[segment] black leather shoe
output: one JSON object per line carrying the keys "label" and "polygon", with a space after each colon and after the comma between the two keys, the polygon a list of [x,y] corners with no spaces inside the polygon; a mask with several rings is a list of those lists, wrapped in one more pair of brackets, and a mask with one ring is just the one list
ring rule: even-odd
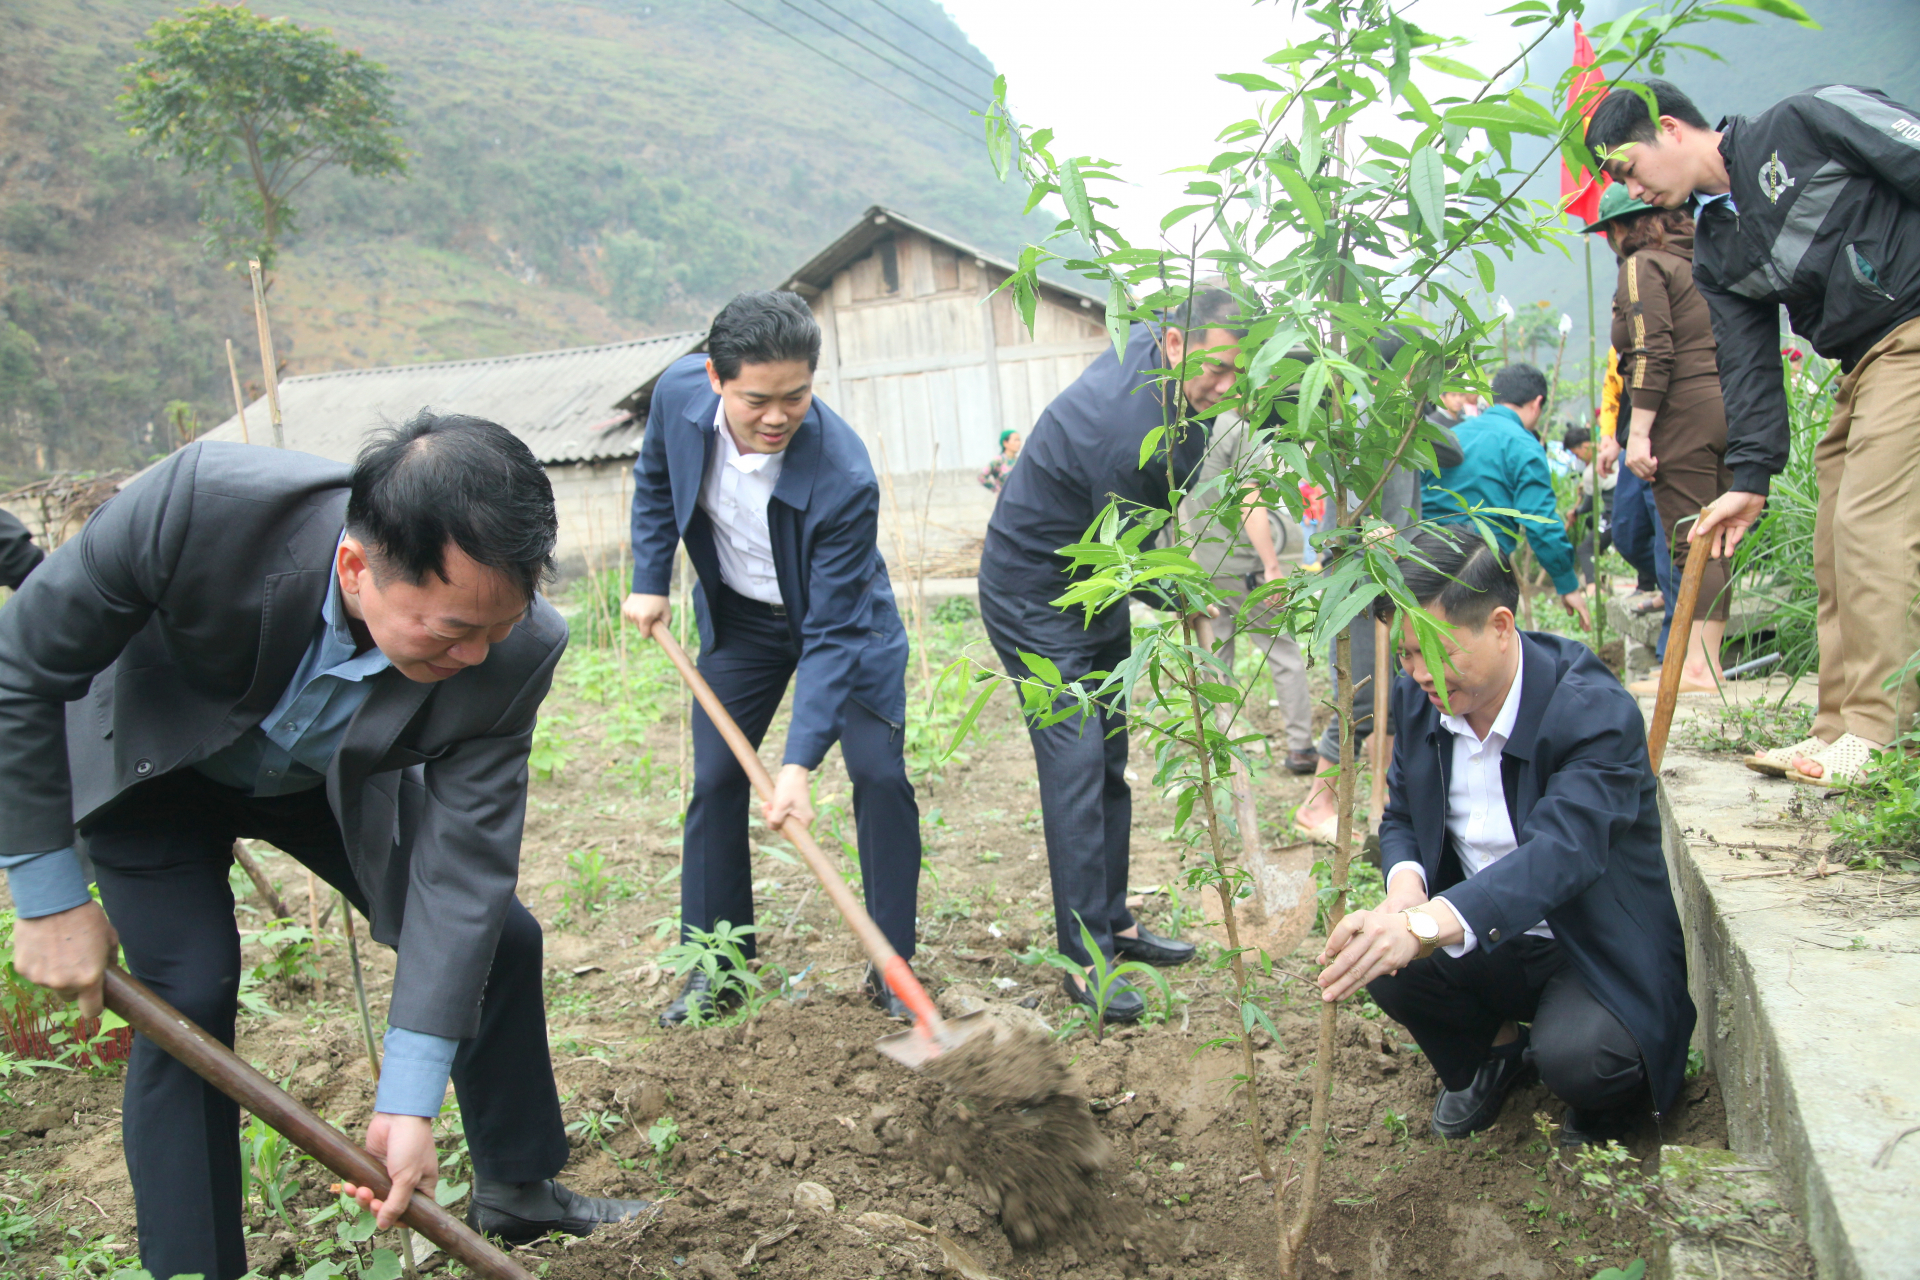
{"label": "black leather shoe", "polygon": [[1497,1119],[1507,1096],[1532,1069],[1524,1059],[1524,1038],[1517,1048],[1502,1045],[1479,1069],[1473,1081],[1467,1088],[1456,1091],[1443,1090],[1435,1105],[1431,1127],[1435,1135],[1444,1138],[1462,1138],[1492,1125]]}
{"label": "black leather shoe", "polygon": [[691,1011],[698,1006],[702,1022],[710,1022],[718,1015],[738,1007],[741,1001],[741,994],[737,987],[730,987],[716,998],[713,992],[713,983],[704,970],[695,969],[688,976],[680,994],[659,1017],[659,1024],[664,1027],[678,1026],[688,1021]]}
{"label": "black leather shoe", "polygon": [[1590,1111],[1569,1106],[1564,1113],[1557,1137],[1558,1146],[1564,1148],[1603,1144],[1623,1140],[1631,1128],[1632,1112],[1626,1109]]}
{"label": "black leather shoe", "polygon": [[[1110,1023],[1134,1023],[1144,1016],[1146,1004],[1142,995],[1122,979],[1116,979],[1109,988],[1109,998],[1104,1021]],[[1098,1005],[1091,987],[1083,988],[1077,984],[1072,974],[1063,974],[1063,988],[1071,1000],[1085,1008],[1091,1015],[1098,1016]]]}
{"label": "black leather shoe", "polygon": [[586,1237],[600,1225],[631,1220],[649,1211],[651,1202],[585,1196],[570,1190],[551,1178],[537,1183],[507,1184],[478,1180],[465,1219],[474,1230],[515,1245],[530,1243],[557,1232],[574,1237]]}
{"label": "black leather shoe", "polygon": [[1317,771],[1319,758],[1317,752],[1311,749],[1297,751],[1289,751],[1285,763],[1287,770],[1294,775],[1303,776],[1312,774]]}
{"label": "black leather shoe", "polygon": [[913,1015],[907,1006],[878,975],[873,965],[869,964],[862,979],[861,988],[868,996],[872,1003],[891,1019],[913,1022]]}
{"label": "black leather shoe", "polygon": [[1194,944],[1159,936],[1140,926],[1137,937],[1114,935],[1115,950],[1122,959],[1140,961],[1154,966],[1169,967],[1186,963],[1196,956]]}

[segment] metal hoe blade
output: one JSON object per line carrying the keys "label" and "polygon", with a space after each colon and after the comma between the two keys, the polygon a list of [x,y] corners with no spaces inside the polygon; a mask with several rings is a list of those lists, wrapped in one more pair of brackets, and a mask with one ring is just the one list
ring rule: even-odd
{"label": "metal hoe blade", "polygon": [[942,1020],[939,1031],[931,1033],[917,1025],[914,1029],[881,1038],[876,1044],[876,1050],[913,1070],[919,1070],[946,1051],[956,1048],[979,1035],[993,1035],[996,1025],[985,1010],[980,1010],[955,1018]]}

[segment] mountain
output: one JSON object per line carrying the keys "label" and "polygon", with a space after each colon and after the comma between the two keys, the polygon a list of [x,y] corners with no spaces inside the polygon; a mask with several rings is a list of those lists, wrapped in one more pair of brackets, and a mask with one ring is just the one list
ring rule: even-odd
{"label": "mountain", "polygon": [[[286,0],[271,11],[333,35],[392,71],[412,170],[404,181],[365,181],[325,173],[299,194],[300,233],[284,249],[271,293],[275,343],[287,373],[542,349],[700,326],[733,291],[776,284],[870,205],[882,202],[1009,257],[1049,224],[1022,216],[1023,191],[995,180],[974,118],[992,79],[986,62],[933,0],[609,0],[598,4],[497,0]],[[246,277],[202,249],[197,195],[175,164],[141,159],[113,112],[136,39],[174,6],[149,0],[0,0],[0,475],[131,463],[168,447],[170,401],[211,425],[231,410],[224,340],[233,339],[242,379],[258,387],[260,371]]]}
{"label": "mountain", "polygon": [[[1804,0],[1805,7],[1823,28],[1816,32],[1758,13],[1750,26],[1716,21],[1688,28],[1678,39],[1711,48],[1720,59],[1681,50],[1673,50],[1658,73],[1687,92],[1711,123],[1727,115],[1755,115],[1787,95],[1818,84],[1845,83],[1880,89],[1898,101],[1920,108],[1920,3],[1915,0]],[[1512,263],[1500,263],[1496,290],[1524,313],[1541,302],[1572,317],[1575,326],[1567,344],[1563,377],[1584,382],[1587,346],[1587,299],[1584,246],[1576,238],[1571,260],[1559,253],[1522,254]],[[1604,368],[1617,264],[1606,243],[1596,236],[1592,248],[1593,293],[1597,362]],[[1550,84],[1572,60],[1571,32],[1543,43],[1527,71],[1533,82]],[[1525,191],[1536,200],[1555,201],[1559,192],[1559,165],[1552,159]],[[1637,6],[1636,0],[1609,0],[1591,7],[1592,22],[1604,21]],[[1541,146],[1515,144],[1515,163],[1527,167],[1541,156]],[[1552,359],[1552,350],[1541,348],[1543,363]]]}

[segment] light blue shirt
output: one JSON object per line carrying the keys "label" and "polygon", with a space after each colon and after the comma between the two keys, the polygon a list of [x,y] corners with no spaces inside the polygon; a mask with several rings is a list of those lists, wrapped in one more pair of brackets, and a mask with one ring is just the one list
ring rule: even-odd
{"label": "light blue shirt", "polygon": [[1693,215],[1697,221],[1700,213],[1708,206],[1719,201],[1724,201],[1731,212],[1737,213],[1737,208],[1729,191],[1710,195],[1702,195],[1696,194],[1693,199]]}
{"label": "light blue shirt", "polygon": [[[232,745],[191,766],[212,781],[256,797],[273,797],[319,787],[352,719],[372,690],[372,678],[391,667],[391,660],[376,646],[358,654],[336,578],[327,591],[311,642],[285,691],[267,716]],[[389,1027],[376,1111],[430,1117],[439,1114],[458,1041]],[[73,848],[0,858],[19,917],[30,918],[58,913],[86,903],[91,895]]]}

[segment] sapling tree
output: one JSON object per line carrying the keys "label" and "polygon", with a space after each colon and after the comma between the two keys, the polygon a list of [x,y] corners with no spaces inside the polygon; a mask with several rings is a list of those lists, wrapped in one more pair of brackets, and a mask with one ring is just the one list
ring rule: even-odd
{"label": "sapling tree", "polygon": [[[1145,594],[1163,607],[1163,621],[1134,627],[1132,655],[1113,670],[1065,683],[1045,655],[1026,655],[1028,674],[1011,680],[1031,721],[1083,717],[1091,732],[1097,705],[1115,705],[1155,749],[1155,783],[1176,798],[1176,829],[1191,850],[1187,882],[1218,894],[1239,1026],[1219,1043],[1237,1043],[1254,1160],[1275,1193],[1281,1275],[1293,1276],[1311,1225],[1326,1144],[1337,1006],[1321,1003],[1308,1126],[1285,1171],[1268,1157],[1251,1031],[1274,1028],[1265,1007],[1274,958],[1242,945],[1237,905],[1252,889],[1235,856],[1232,780],[1258,769],[1242,716],[1249,693],[1201,636],[1209,610],[1238,609],[1249,628],[1287,630],[1318,653],[1332,645],[1343,761],[1356,759],[1350,627],[1387,602],[1410,627],[1445,699],[1445,627],[1408,597],[1396,559],[1412,554],[1411,529],[1382,519],[1379,498],[1396,468],[1435,469],[1426,406],[1447,389],[1485,389],[1483,369],[1498,358],[1502,315],[1491,306],[1497,258],[1552,248],[1566,234],[1557,208],[1522,196],[1524,183],[1562,155],[1584,168],[1583,111],[1624,76],[1661,70],[1675,32],[1712,18],[1746,21],[1753,10],[1809,21],[1793,0],[1676,0],[1597,25],[1589,34],[1608,78],[1564,108],[1574,71],[1537,65],[1541,44],[1585,15],[1583,0],[1521,0],[1505,8],[1520,41],[1512,60],[1488,73],[1464,63],[1459,40],[1410,22],[1411,0],[1331,0],[1295,9],[1294,39],[1260,67],[1221,75],[1253,95],[1249,117],[1223,127],[1152,244],[1134,244],[1111,220],[1113,164],[1054,152],[1051,130],[1020,125],[1006,108],[1003,81],[986,116],[986,143],[998,170],[1029,185],[1029,208],[1053,197],[1068,211],[1057,232],[1093,247],[1085,258],[1030,245],[1006,285],[1031,326],[1040,267],[1052,262],[1105,288],[1107,328],[1117,351],[1133,323],[1157,323],[1204,287],[1226,287],[1240,301],[1244,328],[1234,394],[1206,414],[1191,413],[1179,390],[1208,354],[1192,343],[1159,382],[1166,423],[1143,442],[1141,466],[1166,467],[1172,493],[1167,509],[1109,507],[1067,555],[1075,580],[1055,605],[1093,615]],[[1300,517],[1302,480],[1325,491],[1333,527],[1319,535],[1323,572],[1280,577],[1236,599],[1218,592],[1198,555],[1209,541],[1233,536],[1247,491]],[[1172,467],[1178,444],[1227,413],[1242,415],[1262,445],[1200,492]],[[1340,769],[1329,928],[1344,912],[1353,830],[1355,768]],[[1482,538],[1520,513],[1478,508],[1467,515]],[[999,682],[981,667],[982,686],[962,736]]]}

